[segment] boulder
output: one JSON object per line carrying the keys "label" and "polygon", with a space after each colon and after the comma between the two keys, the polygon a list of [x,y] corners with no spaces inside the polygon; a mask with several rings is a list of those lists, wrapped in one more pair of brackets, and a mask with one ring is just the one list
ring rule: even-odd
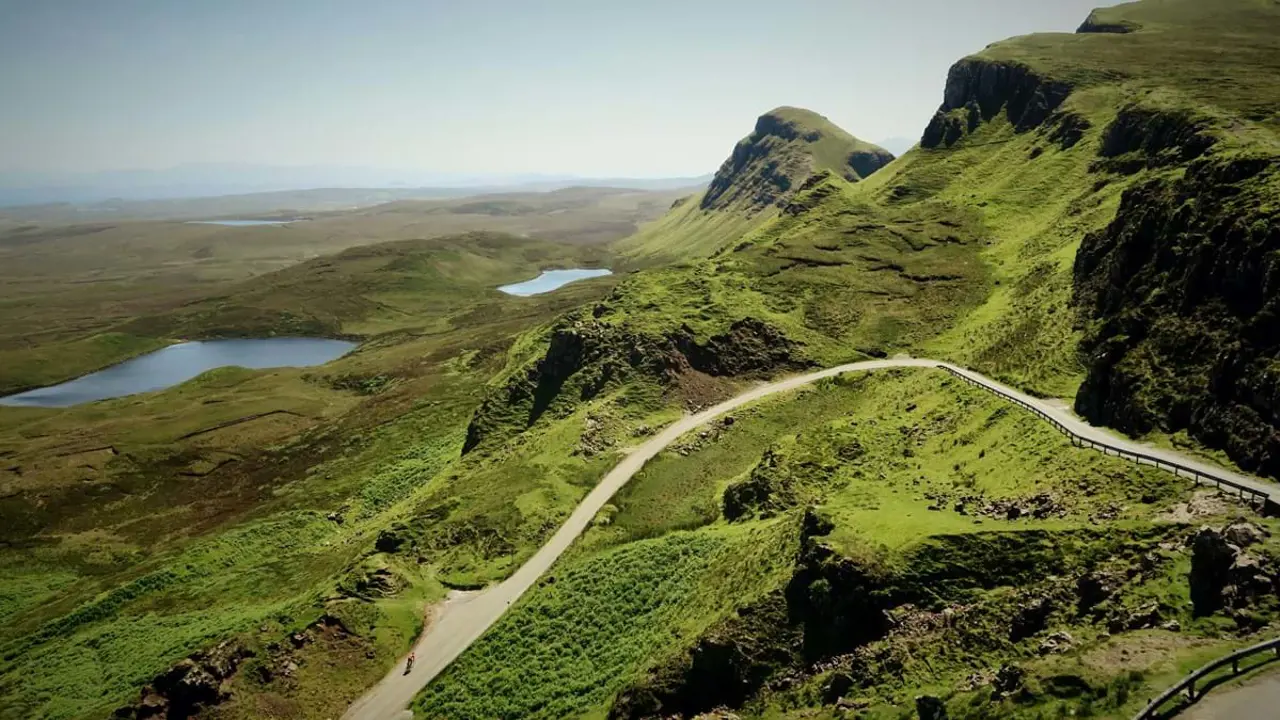
{"label": "boulder", "polygon": [[1128,629],[1133,630],[1151,628],[1156,626],[1160,623],[1161,617],[1161,611],[1158,603],[1152,602],[1140,606],[1129,615],[1128,624]]}
{"label": "boulder", "polygon": [[1051,634],[1038,646],[1037,651],[1040,655],[1045,655],[1066,652],[1074,646],[1074,637],[1065,631],[1058,631]]}
{"label": "boulder", "polygon": [[1010,629],[1010,641],[1016,642],[1040,632],[1045,628],[1048,617],[1054,607],[1049,597],[1039,597],[1021,606],[1013,618]]}
{"label": "boulder", "polygon": [[854,679],[847,673],[843,672],[835,672],[828,679],[824,685],[823,694],[823,699],[826,704],[835,704],[849,692],[855,685]]}
{"label": "boulder", "polygon": [[919,720],[946,720],[947,716],[946,708],[944,703],[939,697],[928,695],[922,695],[915,698],[915,702],[916,712]]}
{"label": "boulder", "polygon": [[1223,590],[1229,584],[1231,570],[1239,553],[1239,548],[1227,541],[1223,534],[1209,527],[1202,527],[1192,539],[1192,563],[1189,576],[1191,598],[1196,615],[1209,615],[1223,606]]}
{"label": "boulder", "polygon": [[1010,694],[1020,689],[1023,685],[1025,678],[1025,671],[1015,665],[1009,664],[1005,664],[998,671],[992,683],[993,688],[996,693],[1002,695]]}
{"label": "boulder", "polygon": [[1265,541],[1269,534],[1267,530],[1257,524],[1249,522],[1239,522],[1228,526],[1221,532],[1227,542],[1240,548],[1246,548],[1252,545]]}
{"label": "boulder", "polygon": [[1096,606],[1111,597],[1120,587],[1123,583],[1123,579],[1116,573],[1099,571],[1093,571],[1081,576],[1077,581],[1078,610],[1082,613]]}

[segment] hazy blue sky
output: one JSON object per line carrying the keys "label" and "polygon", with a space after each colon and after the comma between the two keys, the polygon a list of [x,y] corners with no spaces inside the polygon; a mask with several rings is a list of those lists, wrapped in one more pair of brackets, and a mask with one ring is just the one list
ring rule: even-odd
{"label": "hazy blue sky", "polygon": [[1072,31],[1100,0],[457,0],[0,0],[0,170],[89,170],[163,167],[188,162],[244,162],[287,165],[334,164],[474,173],[564,173],[594,176],[689,176],[713,171],[761,112],[785,103],[814,109],[865,140],[918,135],[940,101],[946,70],[956,59],[1004,37],[1034,31]]}

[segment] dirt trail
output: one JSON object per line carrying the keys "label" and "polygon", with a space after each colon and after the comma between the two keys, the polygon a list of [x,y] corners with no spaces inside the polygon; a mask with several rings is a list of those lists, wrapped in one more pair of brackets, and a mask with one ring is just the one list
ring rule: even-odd
{"label": "dirt trail", "polygon": [[487,630],[548,569],[590,523],[599,510],[650,459],[681,436],[726,413],[767,396],[788,391],[844,373],[906,367],[947,368],[960,373],[998,394],[1015,398],[1039,408],[1081,436],[1116,449],[1141,452],[1192,467],[1207,475],[1232,480],[1275,496],[1280,494],[1280,486],[1220,469],[1172,451],[1146,446],[1090,425],[1071,414],[1060,401],[1033,398],[980,375],[940,361],[902,357],[892,359],[857,362],[761,385],[708,409],[680,419],[623,458],[583,500],[546,544],[508,579],[481,592],[447,600],[434,623],[422,634],[414,648],[417,658],[413,673],[403,674],[403,661],[344,714],[343,720],[402,720],[412,698]]}

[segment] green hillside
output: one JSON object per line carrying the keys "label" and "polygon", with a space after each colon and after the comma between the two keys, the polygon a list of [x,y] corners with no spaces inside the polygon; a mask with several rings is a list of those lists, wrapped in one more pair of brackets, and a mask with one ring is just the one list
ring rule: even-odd
{"label": "green hillside", "polygon": [[771,219],[813,178],[830,174],[854,183],[869,176],[892,161],[892,153],[856,138],[815,112],[799,108],[779,107],[759,117],[752,133],[739,142],[719,169],[705,192],[679,201],[667,216],[617,244],[620,254],[634,262],[647,263],[705,257],[725,249],[731,242]]}
{"label": "green hillside", "polygon": [[[1151,0],[1094,13],[1079,34],[1035,35],[997,43],[951,68],[940,108],[917,149],[863,180],[828,164],[778,198],[767,174],[747,172],[738,183],[725,167],[787,168],[793,148],[759,132],[741,143],[705,196],[685,200],[657,224],[618,244],[621,253],[670,263],[626,278],[601,302],[561,322],[497,377],[467,431],[475,452],[543,431],[569,412],[647,389],[697,408],[754,378],[902,351],[951,359],[1041,395],[1069,398],[1090,418],[1275,476],[1276,438],[1275,234],[1280,5],[1251,0],[1214,3]],[[904,372],[893,379],[871,376],[750,409],[734,423],[688,437],[631,483],[553,575],[566,581],[540,588],[418,699],[414,710],[427,718],[493,714],[518,717],[689,717],[728,710],[741,717],[913,717],[912,697],[934,694],[955,717],[1128,717],[1157,690],[1210,656],[1275,634],[1277,604],[1271,592],[1206,601],[1202,546],[1245,513],[1171,478],[1119,466],[1088,471],[1097,456],[1062,454],[1060,437],[977,396],[961,398],[947,381]],[[762,531],[788,521],[802,539],[789,571],[767,563],[749,597],[707,584],[741,571],[710,566],[736,534]],[[632,627],[615,630],[616,575],[625,577],[627,607],[644,608]],[[700,235],[720,202],[748,208]],[[582,632],[548,646],[557,623],[597,627],[604,633]],[[651,575],[678,548],[684,548],[670,578]],[[1269,540],[1244,554],[1275,559]],[[583,579],[602,573],[611,577],[607,588]],[[607,674],[585,658],[608,658]],[[773,545],[786,556],[793,535]]]}
{"label": "green hillside", "polygon": [[[114,305],[104,327],[50,312],[51,350],[19,348],[24,380],[70,373],[58,350],[79,342],[101,360],[138,352],[176,337],[313,333],[359,338],[359,350],[321,369],[217,370],[173,389],[57,411],[0,407],[0,718],[333,718],[397,662],[448,589],[481,589],[512,575],[626,453],[675,419],[788,373],[905,353],[954,361],[1040,396],[1063,398],[1092,420],[1218,461],[1280,478],[1280,204],[1280,5],[1270,0],[1148,0],[1093,12],[1076,33],[1014,37],[955,63],[918,147],[898,159],[805,110],[783,107],[761,116],[702,193],[661,199],[667,214],[607,247],[556,241],[604,236],[654,213],[637,199],[561,228],[562,209],[601,207],[599,192],[538,204],[524,196],[428,206],[395,204],[335,222],[331,254],[284,264],[264,242],[271,266],[186,293],[170,272],[130,256],[120,280],[156,273],[168,290]],[[1187,669],[1280,632],[1280,523],[1185,478],[1074,446],[1042,419],[934,369],[848,375],[743,407],[667,447],[612,499],[549,574],[412,702],[415,718],[913,718],[921,695],[955,718],[1126,717]],[[495,289],[548,268],[613,264],[615,274],[525,299]],[[517,234],[414,235],[418,221],[480,213]],[[58,276],[55,249],[77,245],[64,237],[54,249],[3,252],[71,285],[98,256],[86,249]],[[399,227],[394,243],[353,242],[381,222]],[[523,238],[525,214],[543,219]]]}
{"label": "green hillside", "polygon": [[[101,718],[139,698],[139,690],[185,656],[227,640],[256,658],[240,679],[255,678],[239,695],[248,704],[226,711],[263,718],[265,703],[288,706],[293,716],[330,716],[375,680],[421,626],[421,607],[445,593],[440,577],[462,577],[478,546],[460,540],[451,558],[406,565],[373,552],[382,532],[425,505],[447,522],[452,507],[463,506],[452,533],[495,506],[455,499],[460,490],[497,504],[527,493],[533,528],[543,527],[543,515],[569,510],[576,494],[541,496],[547,488],[571,487],[595,467],[581,458],[523,453],[498,466],[458,467],[466,423],[487,378],[502,366],[506,351],[520,333],[607,293],[612,277],[575,283],[551,295],[519,299],[496,291],[496,285],[532,278],[542,269],[599,261],[601,250],[490,233],[370,245],[263,275],[170,313],[136,317],[129,328],[145,337],[334,332],[361,339],[359,350],[323,368],[254,371],[225,367],[168,390],[64,409],[0,408],[0,562],[6,578],[0,591],[0,718]],[[265,684],[262,679],[287,662],[306,667]],[[278,644],[297,632],[310,638],[283,654]]]}

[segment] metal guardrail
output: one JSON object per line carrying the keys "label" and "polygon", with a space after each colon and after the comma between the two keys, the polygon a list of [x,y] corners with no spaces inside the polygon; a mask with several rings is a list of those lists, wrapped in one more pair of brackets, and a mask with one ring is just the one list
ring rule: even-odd
{"label": "metal guardrail", "polygon": [[1197,695],[1195,686],[1198,681],[1226,665],[1231,665],[1233,676],[1240,673],[1240,661],[1254,655],[1270,651],[1280,658],[1280,638],[1275,638],[1237,651],[1209,663],[1192,673],[1157,697],[1149,702],[1144,709],[1134,716],[1134,720],[1149,720],[1156,717],[1156,712],[1163,704],[1185,692],[1189,702],[1194,703],[1203,693]]}
{"label": "metal guardrail", "polygon": [[[1071,439],[1073,445],[1090,448],[1145,464],[1172,471],[1177,476],[1189,476],[1197,482],[1211,481],[1220,489],[1228,488],[1236,490],[1242,499],[1247,498],[1251,506],[1257,501],[1259,510],[1266,510],[1271,499],[1268,493],[1204,471],[1150,455],[1112,446],[1083,437],[1043,410],[995,387],[987,385],[953,368],[943,365],[943,369],[967,383],[990,392],[1027,410],[1048,422]],[[1134,716],[1134,720],[1152,720],[1159,708],[1173,698],[1185,693],[1189,702],[1195,702],[1201,695],[1196,694],[1196,683],[1221,668],[1230,664],[1233,676],[1240,673],[1240,661],[1257,654],[1270,651],[1280,658],[1280,638],[1275,638],[1237,651],[1206,664],[1149,702],[1145,708]]]}
{"label": "metal guardrail", "polygon": [[1069,437],[1076,447],[1086,447],[1133,461],[1138,464],[1144,464],[1171,471],[1176,477],[1188,476],[1198,484],[1211,482],[1220,490],[1227,488],[1235,490],[1240,498],[1247,501],[1251,507],[1255,505],[1260,512],[1266,510],[1271,499],[1267,492],[1240,484],[1228,478],[1222,477],[1169,460],[1105,444],[1080,435],[1043,410],[995,387],[987,385],[949,366],[939,365],[942,369],[971,385],[988,391],[1029,411],[1052,424],[1058,430]]}

